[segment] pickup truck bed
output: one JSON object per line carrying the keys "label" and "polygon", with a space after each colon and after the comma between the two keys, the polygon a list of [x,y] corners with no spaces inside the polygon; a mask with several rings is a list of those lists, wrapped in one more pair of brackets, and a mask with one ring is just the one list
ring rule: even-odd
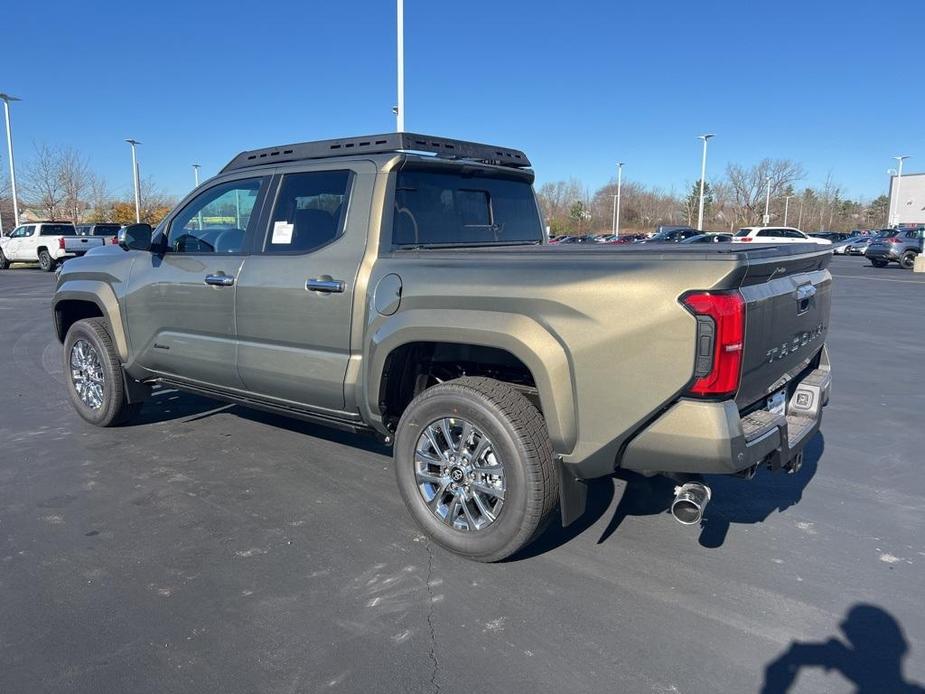
{"label": "pickup truck bed", "polygon": [[[535,383],[553,443],[564,464],[580,479],[608,475],[618,466],[652,472],[682,471],[690,473],[735,472],[763,462],[750,456],[724,456],[733,448],[728,439],[745,436],[735,421],[741,413],[765,406],[767,398],[821,362],[830,306],[830,252],[812,244],[783,246],[709,247],[594,245],[401,250],[380,258],[372,278],[393,274],[402,277],[401,309],[407,323],[428,324],[441,320],[449,340],[456,324],[469,341],[468,315],[485,330],[484,342],[495,344],[505,330],[512,339],[531,328],[550,337],[548,342],[531,350],[537,363],[536,372],[549,374],[549,383]],[[717,292],[739,290],[745,300],[745,331],[741,382],[734,398],[721,408],[716,401],[684,397],[697,356],[693,330],[697,320],[680,305],[679,298],[696,287]],[[669,415],[671,437],[646,436],[634,446],[628,443],[649,427],[654,413]],[[390,319],[373,315],[368,330],[373,336],[370,367],[379,370],[377,336]],[[707,457],[693,441],[710,440],[713,453]],[[479,283],[471,284],[466,269],[479,267]],[[543,316],[540,324],[526,324],[525,316]],[[811,294],[802,307],[796,294]]]}

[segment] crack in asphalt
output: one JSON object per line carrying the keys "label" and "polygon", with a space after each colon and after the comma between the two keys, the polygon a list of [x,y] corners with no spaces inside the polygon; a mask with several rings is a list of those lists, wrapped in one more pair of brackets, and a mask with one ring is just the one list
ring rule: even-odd
{"label": "crack in asphalt", "polygon": [[431,646],[429,655],[433,665],[431,681],[435,694],[439,694],[440,690],[440,686],[437,680],[439,672],[439,662],[437,656],[437,642],[436,633],[433,621],[434,609],[435,602],[431,582],[433,571],[434,554],[430,541],[425,539],[425,546],[428,556],[428,560],[427,573],[425,579],[425,586],[428,598],[428,603],[426,616],[426,620],[429,630],[431,642]]}

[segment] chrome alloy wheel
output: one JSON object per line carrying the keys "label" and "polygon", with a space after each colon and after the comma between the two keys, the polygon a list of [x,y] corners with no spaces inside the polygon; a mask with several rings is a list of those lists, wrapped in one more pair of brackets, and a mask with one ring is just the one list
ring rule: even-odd
{"label": "chrome alloy wheel", "polygon": [[72,346],[69,360],[72,383],[79,398],[90,409],[96,410],[103,406],[104,390],[104,377],[99,355],[94,347],[87,340],[79,339]]}
{"label": "chrome alloy wheel", "polygon": [[414,466],[417,486],[426,504],[435,516],[454,529],[465,531],[483,530],[494,522],[501,512],[505,493],[504,466],[489,438],[471,423],[461,418],[443,418],[432,422],[425,427],[416,444]]}

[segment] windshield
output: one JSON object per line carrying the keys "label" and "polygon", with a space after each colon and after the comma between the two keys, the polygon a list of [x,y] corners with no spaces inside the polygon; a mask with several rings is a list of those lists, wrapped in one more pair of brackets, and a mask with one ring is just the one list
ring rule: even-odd
{"label": "windshield", "polygon": [[393,244],[401,246],[432,245],[486,245],[512,243],[539,243],[544,236],[532,188],[529,182],[523,180],[412,169],[399,172],[393,214]]}
{"label": "windshield", "polygon": [[748,236],[751,232],[752,230],[749,228],[742,228],[736,232],[735,237],[744,237]]}
{"label": "windshield", "polygon": [[120,225],[97,225],[93,231],[93,235],[100,236],[116,235],[120,229]]}

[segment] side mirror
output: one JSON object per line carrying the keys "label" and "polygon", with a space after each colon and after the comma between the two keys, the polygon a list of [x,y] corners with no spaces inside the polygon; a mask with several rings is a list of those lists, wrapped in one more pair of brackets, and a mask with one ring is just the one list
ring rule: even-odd
{"label": "side mirror", "polygon": [[148,223],[138,223],[125,226],[119,230],[117,237],[118,245],[125,250],[129,250],[150,251],[152,243],[153,228]]}

